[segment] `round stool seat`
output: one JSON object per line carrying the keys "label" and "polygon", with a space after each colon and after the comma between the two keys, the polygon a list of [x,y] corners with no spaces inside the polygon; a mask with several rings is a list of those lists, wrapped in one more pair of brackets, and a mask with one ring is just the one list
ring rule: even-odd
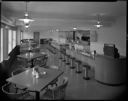
{"label": "round stool seat", "polygon": [[81,65],[85,68],[90,69],[90,66],[87,64],[86,64]]}
{"label": "round stool seat", "polygon": [[88,77],[88,71],[90,68],[89,64],[83,64],[83,66],[85,69],[85,73],[83,79],[87,80],[91,79]]}
{"label": "round stool seat", "polygon": [[76,60],[75,57],[71,57],[71,59]]}
{"label": "round stool seat", "polygon": [[76,62],[81,63],[81,61],[76,59],[75,60]]}
{"label": "round stool seat", "polygon": [[82,73],[81,69],[80,71],[80,67],[81,61],[80,60],[76,60],[74,61],[78,64],[77,65],[76,73]]}

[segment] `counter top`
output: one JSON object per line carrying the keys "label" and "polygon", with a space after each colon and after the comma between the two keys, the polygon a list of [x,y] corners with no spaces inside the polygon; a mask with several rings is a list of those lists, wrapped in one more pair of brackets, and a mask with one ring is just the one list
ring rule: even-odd
{"label": "counter top", "polygon": [[77,50],[66,49],[67,51],[71,51],[81,56],[85,56],[89,58],[93,59],[93,55],[92,54],[81,51]]}
{"label": "counter top", "polygon": [[98,57],[104,57],[105,58],[118,60],[119,59],[126,59],[126,57],[124,56],[120,56],[119,58],[115,58],[110,56],[99,54],[95,55]]}

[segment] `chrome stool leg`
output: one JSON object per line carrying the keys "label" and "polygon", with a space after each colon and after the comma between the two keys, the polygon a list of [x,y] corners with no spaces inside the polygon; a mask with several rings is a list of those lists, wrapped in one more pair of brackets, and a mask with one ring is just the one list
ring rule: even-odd
{"label": "chrome stool leg", "polygon": [[66,65],[70,65],[69,58],[70,60],[70,56],[68,55],[66,55]]}
{"label": "chrome stool leg", "polygon": [[82,73],[82,71],[80,69],[81,65],[80,67],[81,61],[77,60],[76,61],[77,64],[76,69],[76,73]]}
{"label": "chrome stool leg", "polygon": [[83,79],[88,80],[90,79],[88,75],[88,71],[90,68],[90,66],[86,64],[82,66],[86,67],[85,68],[85,73]]}
{"label": "chrome stool leg", "polygon": [[70,62],[71,60],[70,65],[70,69],[75,69],[74,63],[75,59],[76,58],[71,57]]}
{"label": "chrome stool leg", "polygon": [[61,61],[66,62],[66,55],[67,54],[63,53],[63,60]]}

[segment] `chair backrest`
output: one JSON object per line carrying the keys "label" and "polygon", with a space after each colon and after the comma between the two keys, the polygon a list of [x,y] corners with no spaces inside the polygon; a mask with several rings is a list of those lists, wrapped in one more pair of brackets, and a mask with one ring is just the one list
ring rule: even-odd
{"label": "chair backrest", "polygon": [[68,82],[68,77],[63,77],[63,83]]}
{"label": "chair backrest", "polygon": [[15,69],[12,73],[11,75],[13,76],[22,72],[26,70],[25,68],[17,68],[19,69]]}
{"label": "chair backrest", "polygon": [[63,77],[63,83],[58,87],[61,89],[65,89],[67,87],[68,83],[68,78],[67,77]]}
{"label": "chair backrest", "polygon": [[60,67],[56,66],[52,65],[54,66],[50,66],[50,68],[55,69],[60,69],[58,68]]}
{"label": "chair backrest", "polygon": [[7,95],[8,98],[11,99],[17,99],[21,97],[22,95],[26,93],[26,91],[22,92],[15,93],[14,91],[10,90],[10,87],[11,83],[7,83],[3,85],[2,88],[2,92]]}
{"label": "chair backrest", "polygon": [[40,57],[34,60],[33,64],[36,65],[42,66],[46,66],[48,57],[46,56],[42,56],[44,57]]}
{"label": "chair backrest", "polygon": [[65,95],[65,91],[68,84],[68,78],[66,77],[63,78],[63,83],[53,89],[54,95],[53,94],[54,98],[55,99],[64,99]]}
{"label": "chair backrest", "polygon": [[41,66],[46,66],[47,64],[48,56],[46,54],[45,56],[41,58]]}

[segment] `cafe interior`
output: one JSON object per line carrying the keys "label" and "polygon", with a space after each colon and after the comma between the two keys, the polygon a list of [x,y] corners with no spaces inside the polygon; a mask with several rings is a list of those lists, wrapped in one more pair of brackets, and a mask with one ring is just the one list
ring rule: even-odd
{"label": "cafe interior", "polygon": [[1,1],[1,21],[0,46],[0,89],[2,93],[0,95],[2,99],[9,100],[76,100],[113,100],[122,99],[126,98],[126,90],[127,86],[126,77],[127,72],[126,65],[126,43],[127,39],[126,30],[126,0],[116,0],[110,2],[106,2],[72,1]]}

